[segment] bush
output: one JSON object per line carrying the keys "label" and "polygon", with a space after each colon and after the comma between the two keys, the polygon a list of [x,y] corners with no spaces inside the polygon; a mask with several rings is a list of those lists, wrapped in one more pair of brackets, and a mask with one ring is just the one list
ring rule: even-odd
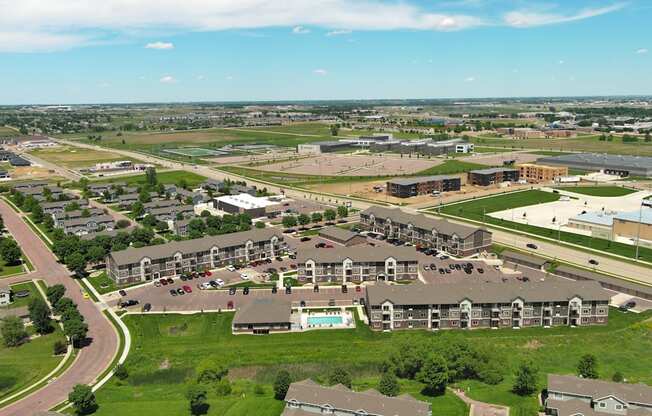
{"label": "bush", "polygon": [[392,372],[384,372],[379,382],[378,388],[379,392],[387,396],[393,397],[398,395],[400,391],[400,387],[396,375]]}
{"label": "bush", "polygon": [[67,345],[64,341],[58,340],[53,345],[53,354],[56,355],[62,355],[66,353],[67,351]]}
{"label": "bush", "polygon": [[120,380],[124,380],[128,378],[128,372],[126,368],[123,364],[118,364],[114,369],[114,375]]}
{"label": "bush", "polygon": [[211,383],[219,381],[228,374],[228,368],[214,362],[210,361],[204,361],[199,364],[196,370],[197,378],[197,383]]}
{"label": "bush", "polygon": [[232,387],[231,384],[228,379],[224,378],[223,378],[216,383],[215,387],[215,391],[218,396],[226,396],[230,395],[232,391]]}
{"label": "bush", "polygon": [[330,385],[341,384],[351,389],[352,383],[351,374],[346,370],[342,368],[334,368],[330,373],[328,377],[328,381]]}
{"label": "bush", "polygon": [[283,400],[284,399],[289,388],[291,382],[291,378],[289,372],[285,370],[280,370],[277,374],[275,378],[274,385],[274,390],[275,398],[279,400]]}

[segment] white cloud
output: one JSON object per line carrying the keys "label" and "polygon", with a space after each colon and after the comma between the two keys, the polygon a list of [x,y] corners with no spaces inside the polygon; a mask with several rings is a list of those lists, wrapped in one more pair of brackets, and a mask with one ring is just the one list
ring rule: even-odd
{"label": "white cloud", "polygon": [[224,78],[229,81],[230,81],[234,79],[234,76],[230,75],[229,75]]}
{"label": "white cloud", "polygon": [[177,81],[173,76],[169,75],[164,75],[166,76],[161,77],[159,81],[162,83],[167,84],[172,84],[177,82]]}
{"label": "white cloud", "polygon": [[195,79],[199,81],[205,80],[205,76],[201,74],[197,75],[196,75]]}
{"label": "white cloud", "polygon": [[302,34],[306,34],[310,33],[310,30],[302,26],[296,26],[292,29],[292,33],[295,34],[301,35]]}
{"label": "white cloud", "polygon": [[473,82],[475,81],[475,77],[471,76],[466,78],[465,77],[465,82]]}
{"label": "white cloud", "polygon": [[312,72],[315,74],[320,76],[324,76],[328,74],[328,71],[320,68],[321,69],[316,69]]}
{"label": "white cloud", "polygon": [[587,8],[579,11],[574,14],[570,14],[552,13],[544,11],[523,10],[508,12],[503,16],[503,20],[506,25],[518,28],[524,28],[563,23],[581,20],[606,14],[622,9],[625,6],[622,2],[608,6],[599,8]]}
{"label": "white cloud", "polygon": [[648,49],[646,48],[641,48],[636,50],[636,54],[646,54],[648,53]]}
{"label": "white cloud", "polygon": [[174,44],[170,42],[166,42],[156,41],[158,42],[147,43],[144,47],[148,49],[165,50],[169,50],[174,49]]}
{"label": "white cloud", "polygon": [[99,83],[98,82],[98,87],[103,88],[108,88],[112,85],[108,82],[104,81]]}
{"label": "white cloud", "polygon": [[326,36],[334,36],[347,35],[352,33],[352,31],[347,29],[348,30],[339,29],[341,30],[333,30],[326,33]]}
{"label": "white cloud", "polygon": [[563,60],[559,60],[558,63],[560,65],[562,65],[566,62]]}
{"label": "white cloud", "polygon": [[[89,41],[85,37],[71,34],[64,34],[50,33],[38,31],[31,32],[21,31],[4,31],[0,26],[0,52],[11,52],[15,53],[28,52],[51,52],[69,49],[76,46],[80,46],[85,44]],[[0,15],[0,22],[2,17]]]}

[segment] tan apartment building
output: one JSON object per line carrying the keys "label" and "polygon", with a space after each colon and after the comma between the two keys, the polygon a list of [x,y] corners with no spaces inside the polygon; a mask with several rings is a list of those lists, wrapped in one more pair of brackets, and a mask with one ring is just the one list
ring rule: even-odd
{"label": "tan apartment building", "polygon": [[456,224],[426,216],[422,214],[416,215],[407,213],[399,209],[387,208],[378,206],[374,206],[360,213],[361,227],[383,235],[388,239],[396,239],[414,244],[421,247],[430,247],[453,255],[463,257],[486,250],[492,245],[492,233],[482,228]]}
{"label": "tan apartment building", "polygon": [[518,170],[519,168],[519,177],[521,180],[525,180],[529,183],[540,183],[553,182],[556,178],[568,175],[568,167],[562,166],[552,166],[540,165],[529,163],[515,165]]}
{"label": "tan apartment building", "polygon": [[579,282],[556,280],[532,283],[489,283],[469,282],[450,284],[429,285],[417,283],[406,285],[390,285],[379,283],[366,289],[366,306],[371,328],[375,330],[426,329],[431,330],[448,329],[501,328],[515,328],[541,326],[580,326],[607,323],[608,318],[610,294],[595,281]]}
{"label": "tan apartment building", "polygon": [[418,279],[418,261],[415,247],[403,247],[385,246],[381,247],[361,246],[342,247],[337,246],[333,248],[310,249],[299,251],[297,259],[298,271],[298,277],[299,282],[326,283],[335,282],[343,284],[351,282],[357,283],[380,280],[393,281],[409,281]]}
{"label": "tan apartment building", "polygon": [[254,230],[181,241],[176,241],[159,245],[128,249],[110,253],[106,258],[107,275],[119,285],[146,281],[165,277],[175,277],[187,272],[216,268],[237,263],[247,263],[253,260],[264,258],[274,257],[280,253],[285,247],[282,234],[275,229],[254,229]]}

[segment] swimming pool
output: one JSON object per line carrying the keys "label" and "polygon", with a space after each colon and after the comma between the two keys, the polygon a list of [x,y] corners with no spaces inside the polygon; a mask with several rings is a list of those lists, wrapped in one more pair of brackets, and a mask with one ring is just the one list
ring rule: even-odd
{"label": "swimming pool", "polygon": [[307,319],[307,323],[310,325],[343,325],[343,320],[342,316],[309,316]]}

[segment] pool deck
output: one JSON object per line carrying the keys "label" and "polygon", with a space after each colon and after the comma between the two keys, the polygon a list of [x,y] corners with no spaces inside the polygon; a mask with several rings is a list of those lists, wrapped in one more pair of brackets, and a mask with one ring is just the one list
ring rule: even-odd
{"label": "pool deck", "polygon": [[[316,311],[312,311],[308,309],[301,309],[296,313],[292,313],[292,330],[300,332],[309,330],[330,329],[351,329],[355,328],[355,320],[352,312],[343,307],[337,307],[335,308]],[[308,323],[308,317],[341,317],[343,322],[342,324],[332,324],[310,325]]]}

